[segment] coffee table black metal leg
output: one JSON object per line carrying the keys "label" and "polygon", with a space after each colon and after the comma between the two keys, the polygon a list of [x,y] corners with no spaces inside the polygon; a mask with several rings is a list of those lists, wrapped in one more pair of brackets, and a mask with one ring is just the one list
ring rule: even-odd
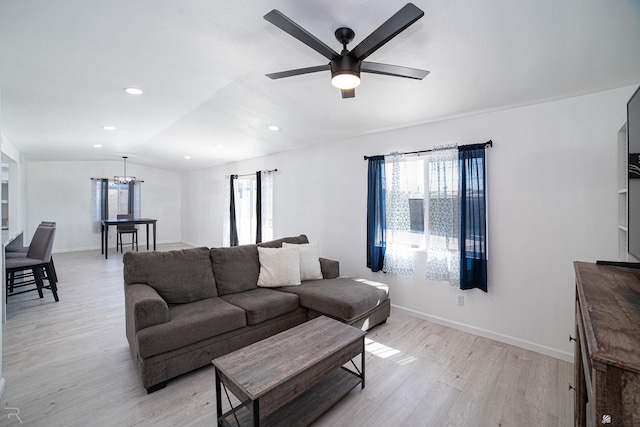
{"label": "coffee table black metal leg", "polygon": [[259,412],[259,399],[256,399],[253,403],[253,423],[254,427],[258,427],[260,425]]}
{"label": "coffee table black metal leg", "polygon": [[[146,240],[147,250],[149,250],[149,225],[147,222],[146,227]],[[155,248],[154,249],[155,251]]]}
{"label": "coffee table black metal leg", "polygon": [[222,416],[222,410],[221,387],[221,382],[220,375],[217,368],[215,370],[215,381],[216,399],[217,419],[216,417],[217,423],[215,424],[221,426],[220,420]]}

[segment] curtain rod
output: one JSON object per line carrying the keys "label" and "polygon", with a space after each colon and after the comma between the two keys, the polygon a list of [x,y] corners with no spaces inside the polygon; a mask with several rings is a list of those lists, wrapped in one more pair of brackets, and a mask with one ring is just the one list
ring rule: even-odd
{"label": "curtain rod", "polygon": [[[231,176],[235,178],[251,176],[255,176],[257,174],[255,173],[251,173],[247,174],[240,174],[242,175],[232,174]],[[261,172],[264,172],[271,173],[279,171],[277,170],[279,169],[275,169],[271,170],[266,170]]]}
{"label": "curtain rod", "polygon": [[[102,181],[104,180],[109,181],[113,181],[113,178],[107,178],[95,177],[91,177],[90,180],[95,181]],[[140,182],[141,183],[145,181],[143,180],[136,180],[136,182]]]}
{"label": "curtain rod", "polygon": [[[428,150],[423,150],[408,152],[399,153],[399,154],[404,155],[417,154],[426,153],[434,151],[434,149],[426,149]],[[493,144],[492,140],[488,140],[490,141],[485,142],[485,147],[491,147],[494,145]],[[364,155],[364,160],[368,160],[370,158],[376,156],[368,156]]]}

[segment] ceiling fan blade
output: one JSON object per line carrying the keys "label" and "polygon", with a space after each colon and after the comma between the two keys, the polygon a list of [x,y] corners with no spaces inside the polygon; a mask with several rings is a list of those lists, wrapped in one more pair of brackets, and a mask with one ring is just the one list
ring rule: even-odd
{"label": "ceiling fan blade", "polygon": [[338,53],[293,21],[277,10],[275,9],[265,15],[264,19],[268,21],[321,54],[330,60],[339,55]]}
{"label": "ceiling fan blade", "polygon": [[330,64],[320,66],[308,67],[299,69],[295,69],[281,72],[266,74],[266,76],[272,79],[277,79],[316,72],[330,70],[331,68]]}
{"label": "ceiling fan blade", "polygon": [[387,75],[421,80],[431,72],[425,70],[393,65],[364,61],[361,64],[360,72],[364,72]]}
{"label": "ceiling fan blade", "polygon": [[344,99],[347,98],[354,98],[355,96],[355,89],[341,89],[342,98]]}
{"label": "ceiling fan blade", "polygon": [[354,49],[350,51],[349,55],[359,60],[363,60],[374,52],[394,37],[423,16],[424,12],[412,3],[408,3],[357,45]]}

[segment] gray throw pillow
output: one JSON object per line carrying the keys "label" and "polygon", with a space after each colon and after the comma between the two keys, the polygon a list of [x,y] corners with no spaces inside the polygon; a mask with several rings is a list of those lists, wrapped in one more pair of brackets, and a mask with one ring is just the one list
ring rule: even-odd
{"label": "gray throw pillow", "polygon": [[211,262],[219,295],[224,295],[256,289],[260,270],[260,266],[257,246],[255,244],[230,247],[212,248],[210,251]]}
{"label": "gray throw pillow", "polygon": [[204,247],[162,252],[126,252],[123,257],[125,284],[145,284],[153,287],[168,304],[174,304],[187,303],[217,296],[216,284],[209,256],[209,249]]}

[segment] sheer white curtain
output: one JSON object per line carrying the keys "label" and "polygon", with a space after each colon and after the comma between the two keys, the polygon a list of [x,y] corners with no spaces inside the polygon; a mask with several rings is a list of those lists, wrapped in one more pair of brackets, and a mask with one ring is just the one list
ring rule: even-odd
{"label": "sheer white curtain", "polygon": [[383,265],[383,272],[393,274],[413,274],[412,255],[408,238],[411,232],[410,210],[408,185],[404,162],[401,155],[393,152],[390,156],[385,156],[385,160],[390,157],[392,165],[391,189],[386,192],[386,248]]}
{"label": "sheer white curtain", "polygon": [[91,223],[93,232],[97,233],[101,232],[102,226],[101,222],[103,218],[106,218],[106,212],[102,213],[105,206],[102,193],[107,191],[108,180],[96,178],[91,180]]}
{"label": "sheer white curtain", "polygon": [[429,158],[429,207],[427,247],[427,259],[426,278],[431,280],[446,281],[453,286],[460,286],[460,256],[458,243],[459,229],[458,165],[458,150],[456,145],[442,147],[438,147],[433,150]]}
{"label": "sheer white curtain", "polygon": [[222,245],[225,247],[230,247],[230,188],[231,176],[227,175],[224,179],[223,190],[224,198],[223,209],[224,207],[223,222],[223,241]]}
{"label": "sheer white curtain", "polygon": [[132,214],[134,215],[134,218],[141,218],[141,184],[140,182],[136,182],[133,186],[133,210]]}

